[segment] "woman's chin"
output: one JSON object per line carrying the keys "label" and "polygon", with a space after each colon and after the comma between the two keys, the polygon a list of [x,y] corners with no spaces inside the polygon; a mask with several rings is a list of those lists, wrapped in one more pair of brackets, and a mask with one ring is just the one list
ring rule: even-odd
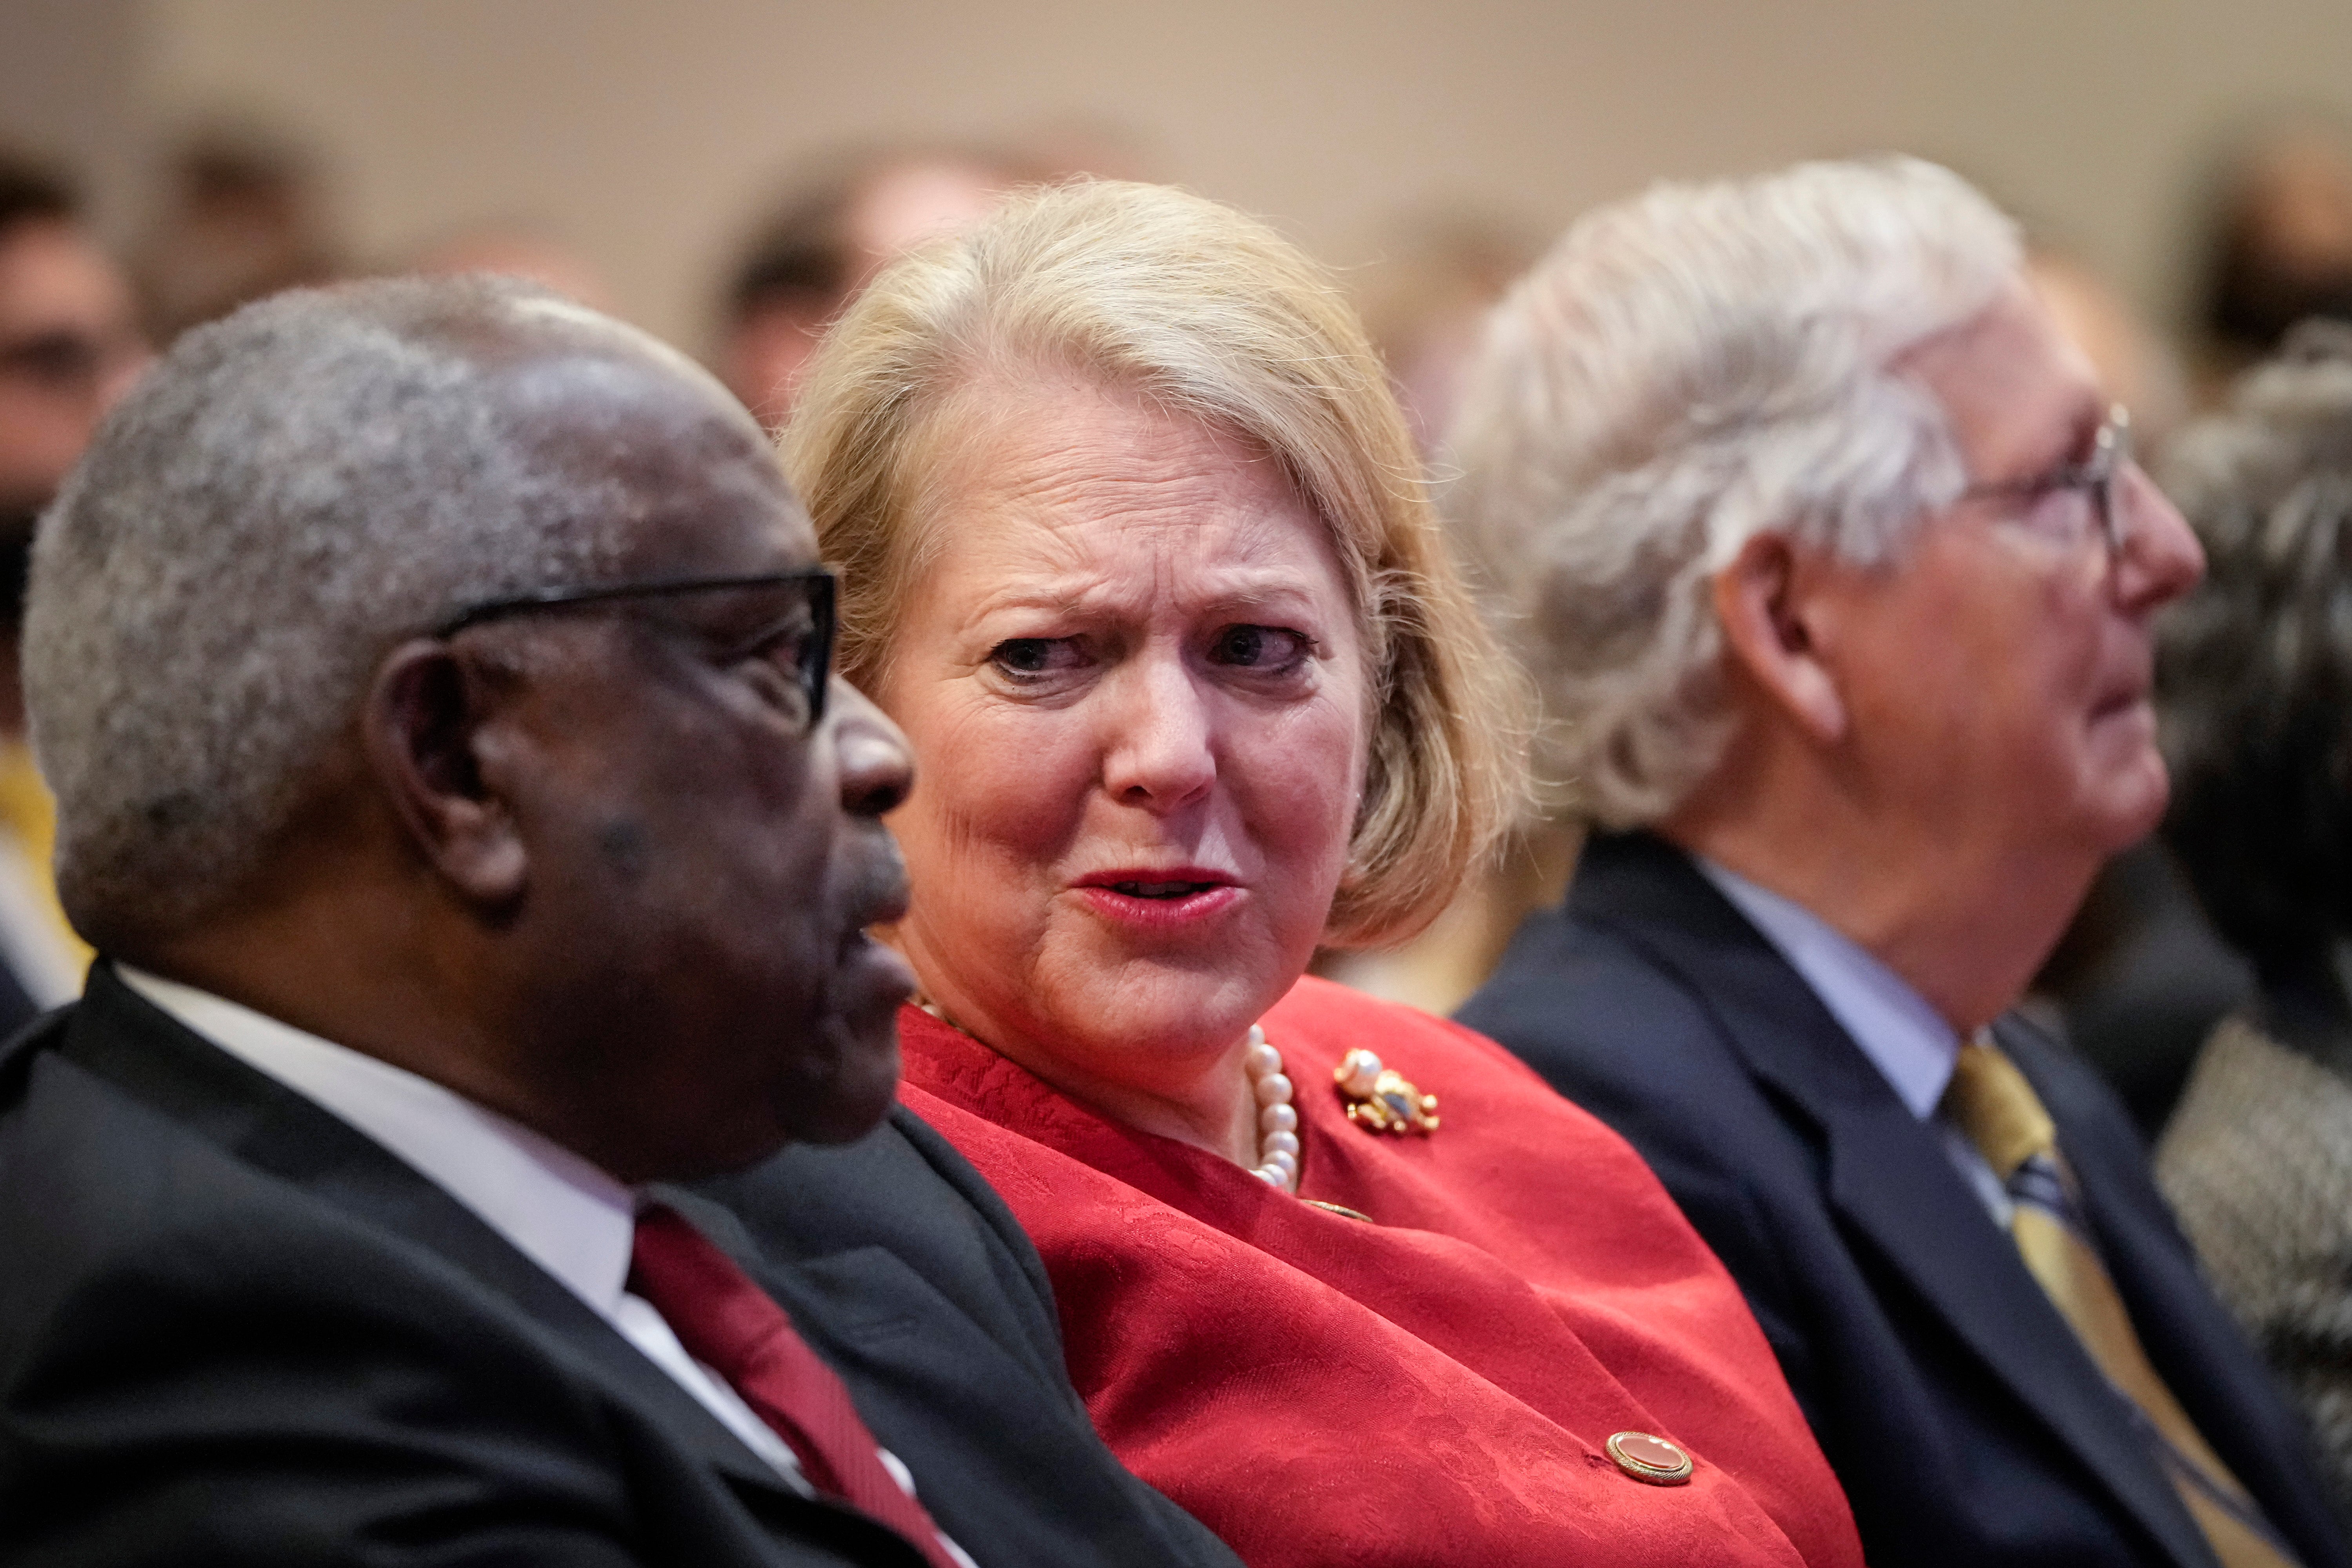
{"label": "woman's chin", "polygon": [[1072,997],[1068,1018],[1075,1033],[1092,1033],[1099,1039],[1118,1039],[1160,1055],[1185,1057],[1219,1053],[1232,1047],[1295,982],[1295,977],[1246,972],[1212,975],[1131,969],[1114,984],[1094,989],[1085,998]]}

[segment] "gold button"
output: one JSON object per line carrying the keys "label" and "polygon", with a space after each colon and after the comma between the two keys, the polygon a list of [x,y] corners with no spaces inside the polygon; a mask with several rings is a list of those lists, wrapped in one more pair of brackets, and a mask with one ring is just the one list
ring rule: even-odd
{"label": "gold button", "polygon": [[1695,1465],[1690,1456],[1672,1442],[1651,1434],[1627,1430],[1612,1436],[1604,1445],[1609,1455],[1629,1476],[1650,1484],[1666,1486],[1687,1483]]}

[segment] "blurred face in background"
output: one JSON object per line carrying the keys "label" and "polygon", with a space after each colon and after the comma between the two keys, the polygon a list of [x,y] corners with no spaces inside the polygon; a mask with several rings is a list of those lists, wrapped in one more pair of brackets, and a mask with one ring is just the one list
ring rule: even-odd
{"label": "blurred face in background", "polygon": [[714,371],[771,432],[782,427],[824,331],[878,268],[914,246],[963,228],[987,214],[1001,198],[1010,180],[1006,174],[972,160],[921,158],[884,165],[857,185],[841,216],[832,266],[837,276],[824,287],[778,291],[730,324],[715,357]]}
{"label": "blurred face in background", "polygon": [[47,502],[87,446],[100,419],[128,387],[149,358],[128,288],[119,271],[79,227],[69,221],[45,218],[21,223],[0,235],[0,512],[31,511]]}

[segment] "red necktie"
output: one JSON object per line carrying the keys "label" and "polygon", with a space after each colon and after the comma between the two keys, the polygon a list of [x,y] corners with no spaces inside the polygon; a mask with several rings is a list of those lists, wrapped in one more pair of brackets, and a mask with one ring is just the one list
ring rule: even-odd
{"label": "red necktie", "polygon": [[920,1504],[898,1484],[880,1461],[877,1441],[859,1416],[844,1384],[795,1332],[785,1312],[713,1244],[672,1209],[651,1205],[638,1215],[628,1288],[657,1310],[690,1354],[725,1378],[746,1403],[792,1448],[809,1481],[818,1489],[883,1522],[920,1550],[934,1568],[959,1568],[940,1544],[937,1529]]}

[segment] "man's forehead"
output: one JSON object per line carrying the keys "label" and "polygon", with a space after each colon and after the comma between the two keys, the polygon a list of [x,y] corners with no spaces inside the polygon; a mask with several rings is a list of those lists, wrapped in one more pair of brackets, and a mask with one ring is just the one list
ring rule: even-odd
{"label": "man's forehead", "polygon": [[673,485],[741,470],[756,474],[773,469],[773,456],[765,436],[735,399],[691,362],[634,333],[625,338],[501,325],[512,340],[484,356],[494,375],[494,396],[510,430],[530,446],[579,469],[625,480]]}
{"label": "man's forehead", "polygon": [[527,342],[577,349],[588,345],[625,359],[633,359],[699,383],[713,379],[691,359],[655,336],[565,297],[550,293],[514,299],[505,302],[505,324]]}
{"label": "man's forehead", "polygon": [[1897,369],[1919,381],[1942,402],[1973,476],[1981,481],[2016,479],[2068,456],[2103,415],[2105,404],[2092,366],[2081,349],[2064,335],[2048,307],[2020,273],[1986,310],[1968,322],[1923,343],[1898,361]]}
{"label": "man's forehead", "polygon": [[629,517],[617,542],[624,574],[633,577],[733,575],[792,570],[819,563],[814,530],[787,489],[759,492],[717,490],[674,498],[674,502]]}
{"label": "man's forehead", "polygon": [[[577,486],[583,524],[613,527],[615,551],[633,574],[719,574],[787,569],[816,561],[814,529],[786,482],[768,440],[739,403],[691,363],[665,349],[651,353],[639,335],[573,337],[555,317],[552,340],[500,368],[500,400],[520,437],[557,481]],[[592,329],[604,321],[583,311]]]}

